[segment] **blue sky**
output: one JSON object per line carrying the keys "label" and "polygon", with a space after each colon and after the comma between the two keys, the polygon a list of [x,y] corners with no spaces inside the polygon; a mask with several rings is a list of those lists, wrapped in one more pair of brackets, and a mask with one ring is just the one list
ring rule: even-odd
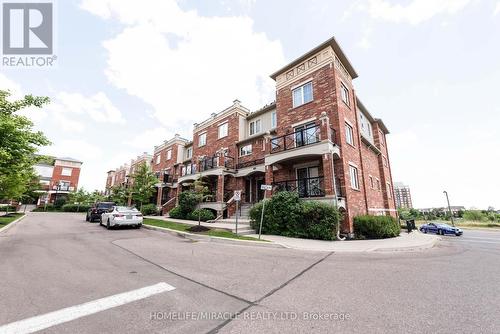
{"label": "blue sky", "polygon": [[126,162],[177,133],[190,138],[192,124],[230,105],[236,97],[252,110],[273,100],[274,88],[269,74],[334,34],[359,74],[354,83],[358,95],[373,115],[382,118],[391,131],[389,142],[393,179],[410,185],[415,205],[421,207],[446,205],[442,190],[448,190],[452,204],[483,208],[490,206],[500,208],[500,177],[498,173],[500,162],[500,112],[496,98],[500,84],[500,1],[456,0],[263,1],[256,0],[222,1],[184,1],[162,0],[140,1],[108,0],[84,0],[80,1],[57,1],[57,67],[50,69],[1,69],[0,88],[9,88],[16,94],[30,93],[51,96],[52,104],[43,110],[25,111],[53,142],[43,153],[75,157],[84,161],[80,184],[87,189],[103,189],[106,171]]}

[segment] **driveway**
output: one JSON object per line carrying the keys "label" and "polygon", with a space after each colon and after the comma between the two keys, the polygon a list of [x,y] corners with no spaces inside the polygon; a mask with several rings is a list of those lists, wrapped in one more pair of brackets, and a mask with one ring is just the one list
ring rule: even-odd
{"label": "driveway", "polygon": [[417,252],[345,254],[195,242],[163,233],[142,229],[107,230],[97,224],[86,223],[82,214],[46,213],[29,213],[25,219],[5,233],[0,234],[0,262],[2,307],[0,313],[0,332],[15,325],[24,330],[45,328],[43,333],[209,333],[314,333],[337,332],[372,333],[427,333],[431,332],[452,333],[499,333],[500,288],[497,282],[499,276],[500,232],[465,231],[463,238],[447,237],[433,249]]}

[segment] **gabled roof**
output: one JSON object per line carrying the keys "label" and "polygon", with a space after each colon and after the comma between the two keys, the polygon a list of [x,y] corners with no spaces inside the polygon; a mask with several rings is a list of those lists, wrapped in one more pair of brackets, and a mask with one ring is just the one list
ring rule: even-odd
{"label": "gabled roof", "polygon": [[305,54],[294,60],[290,63],[285,66],[269,76],[275,80],[277,76],[292,67],[297,65],[308,58],[327,46],[331,46],[337,56],[351,76],[353,80],[358,77],[358,75],[347,57],[344,53],[334,37],[332,37],[314,48]]}

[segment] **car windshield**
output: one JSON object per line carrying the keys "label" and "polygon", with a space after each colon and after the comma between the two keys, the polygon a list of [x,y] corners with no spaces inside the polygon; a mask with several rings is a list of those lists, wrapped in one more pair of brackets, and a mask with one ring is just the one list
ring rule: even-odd
{"label": "car windshield", "polygon": [[119,212],[123,212],[130,211],[137,212],[138,210],[134,207],[118,206],[117,205],[116,210]]}

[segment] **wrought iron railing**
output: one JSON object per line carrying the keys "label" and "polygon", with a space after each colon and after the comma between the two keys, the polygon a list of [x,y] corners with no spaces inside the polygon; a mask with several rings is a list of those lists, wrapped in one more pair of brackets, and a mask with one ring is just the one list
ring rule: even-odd
{"label": "wrought iron railing", "polygon": [[321,140],[320,131],[320,125],[314,125],[288,134],[271,139],[271,154],[285,151],[291,149],[308,145],[316,143]]}
{"label": "wrought iron railing", "polygon": [[196,164],[187,164],[183,166],[182,167],[181,172],[181,176],[192,175],[197,173],[197,168]]}
{"label": "wrought iron railing", "polygon": [[324,176],[318,177],[304,178],[292,180],[287,180],[273,183],[274,189],[276,191],[284,191],[297,192],[300,198],[307,197],[321,197],[325,196],[324,183]]}
{"label": "wrought iron railing", "polygon": [[263,158],[259,159],[257,159],[249,161],[243,162],[241,162],[236,165],[236,169],[239,169],[253,166],[257,165],[264,164],[265,159]]}

